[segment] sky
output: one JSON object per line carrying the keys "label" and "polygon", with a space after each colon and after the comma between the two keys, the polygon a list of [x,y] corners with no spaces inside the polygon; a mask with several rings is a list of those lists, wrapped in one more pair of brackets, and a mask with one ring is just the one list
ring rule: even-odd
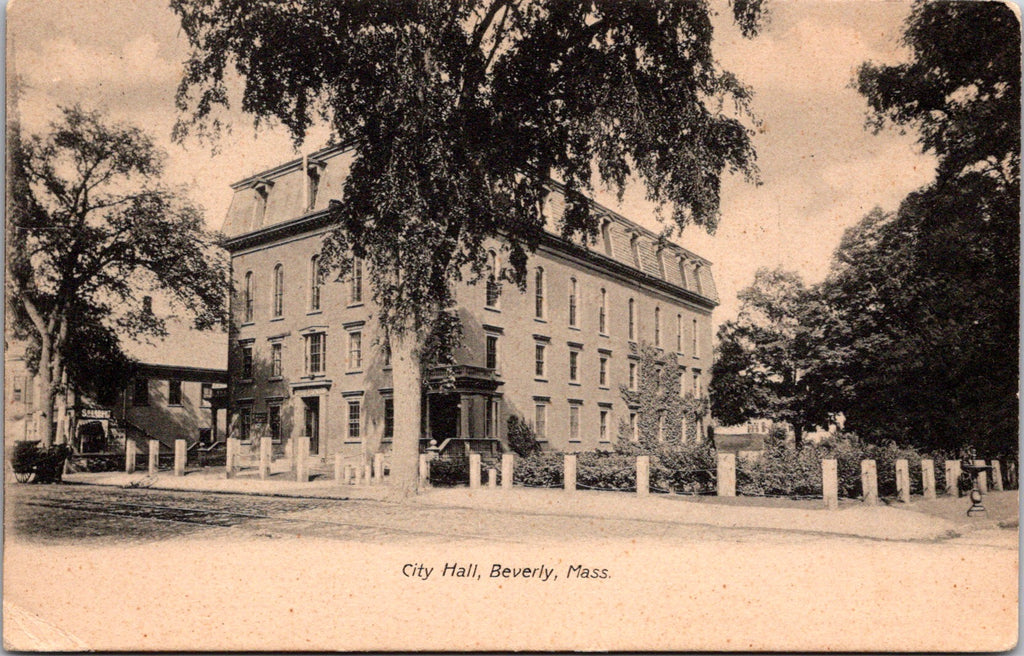
{"label": "sky", "polygon": [[[868,104],[851,86],[857,67],[864,62],[895,63],[907,57],[898,40],[911,3],[900,0],[768,0],[768,22],[757,37],[745,40],[733,24],[726,1],[712,0],[716,10],[714,52],[721,65],[754,90],[752,108],[759,121],[753,137],[762,184],[756,186],[735,175],[723,179],[720,225],[713,236],[691,226],[676,241],[712,261],[721,302],[714,315],[715,324],[734,318],[738,310],[736,292],[752,282],[756,268],[782,266],[800,273],[809,284],[822,279],[842,233],[876,206],[893,211],[906,194],[932,180],[935,159],[921,154],[914,135],[890,129],[874,135],[865,125]],[[17,106],[25,133],[41,133],[57,115],[57,107],[77,103],[146,129],[168,153],[167,181],[187,187],[192,198],[205,208],[209,227],[220,228],[231,197],[230,183],[299,155],[283,128],[254,129],[251,119],[237,111],[230,114],[234,130],[219,141],[217,152],[194,140],[175,145],[169,137],[177,115],[173,100],[188,53],[187,41],[167,3],[144,0],[12,0],[7,11],[7,75],[17,74],[24,84]],[[649,228],[661,229],[639,183],[634,183],[620,202],[613,193],[598,189],[595,199]],[[316,150],[327,136],[326,128],[312,131],[302,150]]]}

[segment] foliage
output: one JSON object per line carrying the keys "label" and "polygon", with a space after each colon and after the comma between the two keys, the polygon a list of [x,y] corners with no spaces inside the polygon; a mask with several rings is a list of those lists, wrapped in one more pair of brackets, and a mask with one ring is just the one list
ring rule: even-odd
{"label": "foliage", "polygon": [[18,480],[24,482],[28,480],[35,483],[59,483],[62,479],[65,462],[70,454],[70,448],[66,445],[54,445],[47,447],[41,446],[39,442],[27,441],[16,442],[11,451],[11,467]]}
{"label": "foliage", "polygon": [[742,423],[751,418],[767,418],[792,425],[799,447],[803,431],[826,423],[832,416],[820,393],[821,387],[815,384],[817,371],[828,357],[810,319],[817,306],[813,293],[806,287],[798,274],[780,269],[759,268],[752,284],[739,292],[740,310],[737,319],[723,324],[717,334],[718,341],[710,388],[712,410],[717,419],[727,425]]}
{"label": "foliage", "polygon": [[508,417],[507,437],[509,446],[513,452],[519,456],[525,457],[540,450],[540,446],[533,428],[519,416],[513,414]]}
{"label": "foliage", "polygon": [[435,459],[430,462],[430,482],[432,486],[443,487],[448,487],[460,485],[467,485],[469,481],[469,458],[465,456],[454,456]]}
{"label": "foliage", "polygon": [[561,487],[563,483],[564,454],[556,452],[542,452],[538,451],[527,457],[515,459],[513,478],[515,484],[531,487]]}
{"label": "foliage", "polygon": [[577,486],[584,489],[634,491],[636,487],[636,458],[622,455],[599,452],[584,452],[577,455]]}
{"label": "foliage", "polygon": [[227,267],[222,255],[213,248],[213,235],[205,231],[200,211],[178,192],[160,184],[165,156],[144,133],[134,127],[107,124],[100,114],[76,107],[63,108],[61,121],[51,124],[49,134],[23,138],[16,128],[11,139],[10,171],[18,179],[10,184],[10,242],[7,261],[7,291],[12,300],[13,324],[37,346],[37,371],[43,386],[40,420],[44,446],[51,443],[53,402],[66,370],[73,384],[89,388],[88,365],[105,359],[113,364],[104,373],[121,375],[118,335],[134,338],[165,335],[165,319],[145,309],[142,296],[155,289],[165,292],[172,306],[192,314],[196,328],[210,329],[224,318]]}
{"label": "foliage", "polygon": [[677,493],[696,494],[709,493],[715,490],[716,476],[716,452],[709,442],[692,440],[687,442],[660,445],[654,452],[651,462],[651,486],[656,489],[670,489]]}
{"label": "foliage", "polygon": [[[627,407],[637,414],[637,442],[643,452],[649,452],[662,443],[679,440],[683,435],[683,427],[686,426],[686,441],[701,439],[698,433],[699,420],[707,415],[709,407],[707,399],[694,397],[692,393],[681,394],[681,373],[674,356],[666,357],[664,351],[643,342],[638,349],[638,365],[636,390],[631,390],[628,385],[620,385],[620,393]],[[619,424],[617,451],[630,448],[620,443],[629,443],[634,440],[628,421],[622,418]]]}

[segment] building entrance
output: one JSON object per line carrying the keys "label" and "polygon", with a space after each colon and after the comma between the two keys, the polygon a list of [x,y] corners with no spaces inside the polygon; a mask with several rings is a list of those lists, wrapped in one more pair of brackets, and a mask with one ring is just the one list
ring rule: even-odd
{"label": "building entrance", "polygon": [[305,435],[309,437],[309,455],[318,455],[319,451],[320,400],[318,397],[303,398],[304,405]]}
{"label": "building entrance", "polygon": [[429,408],[430,436],[440,443],[446,439],[460,437],[460,394],[429,394],[428,398]]}

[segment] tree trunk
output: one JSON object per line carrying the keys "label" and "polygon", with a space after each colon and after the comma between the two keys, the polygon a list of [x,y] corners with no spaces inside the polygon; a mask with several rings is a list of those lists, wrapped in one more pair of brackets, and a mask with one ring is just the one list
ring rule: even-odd
{"label": "tree trunk", "polygon": [[390,477],[394,495],[399,499],[417,494],[419,481],[419,446],[421,423],[421,411],[422,377],[415,334],[409,333],[401,336],[392,335],[390,340],[394,397],[394,433]]}
{"label": "tree trunk", "polygon": [[62,363],[60,366],[60,388],[58,393],[55,411],[56,425],[56,434],[54,440],[56,444],[69,444],[70,440],[68,439],[69,429],[67,408],[68,404],[68,377],[67,370]]}
{"label": "tree trunk", "polygon": [[794,434],[794,443],[797,450],[801,449],[803,445],[803,427],[798,424],[793,424]]}
{"label": "tree trunk", "polygon": [[53,412],[55,391],[53,382],[52,371],[53,350],[50,339],[44,335],[41,340],[39,365],[36,378],[38,383],[37,396],[38,408],[36,412],[36,435],[40,442],[41,447],[48,448],[53,445],[54,429],[52,418]]}

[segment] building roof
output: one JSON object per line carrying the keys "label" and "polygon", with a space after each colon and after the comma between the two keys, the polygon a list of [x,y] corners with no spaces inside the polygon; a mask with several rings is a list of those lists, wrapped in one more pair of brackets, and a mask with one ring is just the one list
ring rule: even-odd
{"label": "building roof", "polygon": [[[229,240],[253,233],[270,233],[272,227],[295,222],[296,218],[325,213],[330,201],[342,198],[344,185],[355,154],[346,144],[327,147],[236,182],[231,186],[235,193],[222,229]],[[579,240],[576,245],[708,300],[714,306],[719,300],[709,261],[678,245],[661,239],[658,235],[608,208],[591,201],[594,212],[602,218],[603,231],[595,243],[588,245]],[[551,191],[545,209],[547,233],[558,235],[557,221],[562,216],[565,205],[564,188],[553,180],[550,184]],[[316,166],[320,172],[316,203],[307,209],[305,199],[307,178],[302,174],[305,167]],[[257,211],[257,197],[262,196],[263,211]]]}

